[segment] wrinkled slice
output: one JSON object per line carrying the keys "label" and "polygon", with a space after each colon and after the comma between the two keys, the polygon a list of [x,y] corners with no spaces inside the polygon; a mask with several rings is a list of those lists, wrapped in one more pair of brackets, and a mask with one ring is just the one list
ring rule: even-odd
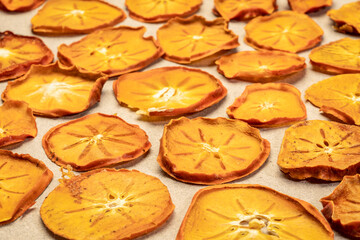
{"label": "wrinkled slice", "polygon": [[322,39],[323,31],[311,18],[304,14],[298,13],[291,11],[280,11],[264,17],[259,17],[252,20],[245,26],[246,35],[245,42],[252,47],[258,49],[277,50],[294,53],[303,51],[311,48],[318,44]]}
{"label": "wrinkled slice", "polygon": [[138,109],[137,113],[152,116],[173,116],[200,111],[218,102],[226,96],[227,91],[220,81],[213,76],[200,70],[181,67],[165,67],[151,70],[144,72],[132,73],[121,76],[118,80],[113,83],[113,87],[115,95],[119,103],[123,103],[132,108]]}
{"label": "wrinkled slice", "polygon": [[89,33],[101,28],[115,25],[123,21],[126,17],[125,13],[119,8],[104,1],[98,0],[48,0],[42,9],[31,19],[32,29],[33,32],[39,34],[52,34],[56,35],[76,33]]}
{"label": "wrinkled slice", "polygon": [[266,82],[278,80],[282,77],[301,71],[306,67],[305,59],[295,54],[275,51],[243,51],[228,55],[222,57],[215,62],[216,63],[218,72],[222,74],[227,78],[235,79],[253,82]]}
{"label": "wrinkled slice", "polygon": [[327,15],[333,20],[335,25],[334,26],[335,30],[336,30],[343,33],[360,34],[360,13],[359,15],[360,7],[360,1],[355,1],[347,4],[345,4],[339,9],[333,9],[327,12]]}
{"label": "wrinkled slice", "polygon": [[321,9],[326,7],[330,7],[332,4],[332,0],[288,0],[288,2],[292,10],[299,13],[310,13],[315,12]]}
{"label": "wrinkled slice", "polygon": [[170,20],[158,29],[157,34],[158,41],[165,54],[164,59],[178,63],[187,64],[213,55],[223,50],[227,50],[235,48],[239,45],[238,40],[238,36],[228,29],[226,20],[219,18],[212,21],[208,21],[204,18],[200,16],[195,16],[185,19],[176,17]]}
{"label": "wrinkled slice", "polygon": [[253,126],[260,127],[274,127],[288,125],[298,121],[306,119],[306,109],[304,104],[301,99],[301,94],[299,90],[290,84],[284,83],[269,83],[265,84],[256,84],[248,85],[240,97],[236,99],[234,103],[226,109],[230,118],[239,119],[248,123]]}
{"label": "wrinkled slice", "polygon": [[7,31],[0,34],[0,81],[3,81],[19,77],[23,75],[30,69],[31,65],[36,64],[49,64],[54,58],[53,54],[49,48],[43,43],[41,39],[35,37],[31,37],[12,34],[14,33]]}
{"label": "wrinkled slice", "polygon": [[91,171],[78,176],[73,177],[69,180],[65,180],[48,195],[41,207],[40,211],[41,217],[45,225],[55,234],[68,239],[109,239],[124,240],[132,239],[145,234],[154,230],[164,223],[173,212],[174,206],[167,188],[159,179],[142,173],[135,170],[126,170],[104,169]]}
{"label": "wrinkled slice", "polygon": [[28,155],[18,154],[5,150],[0,150],[0,225],[9,223],[19,218],[28,209],[34,204],[36,200],[46,188],[51,181],[54,174],[48,169],[44,163]]}
{"label": "wrinkled slice", "polygon": [[103,74],[79,71],[75,66],[69,68],[62,66],[57,62],[52,64],[43,66],[39,65],[34,65],[26,75],[14,81],[9,82],[5,90],[2,94],[3,101],[10,100],[18,100],[26,102],[33,111],[35,115],[50,117],[59,117],[74,114],[85,111],[96,103],[100,101],[101,90],[107,79]]}
{"label": "wrinkled slice", "polygon": [[345,74],[341,75],[338,75],[318,82],[310,86],[306,91],[305,98],[311,102],[314,105],[320,108],[320,111],[332,115],[342,121],[349,124],[353,124],[360,125],[360,74]]}
{"label": "wrinkled slice", "polygon": [[202,3],[202,0],[193,0],[189,1],[185,0],[132,0],[126,0],[125,3],[126,6],[129,11],[130,17],[136,20],[144,22],[164,22],[172,18],[177,16],[184,17],[192,14],[198,11]]}
{"label": "wrinkled slice", "polygon": [[29,11],[36,8],[42,4],[45,0],[0,0],[0,9],[3,9],[10,12],[22,12]]}
{"label": "wrinkled slice", "polygon": [[201,118],[190,119],[182,117],[176,120],[171,120],[169,124],[165,125],[163,135],[160,144],[159,154],[157,160],[162,169],[171,176],[180,181],[198,184],[219,184],[232,181],[248,175],[260,168],[269,155],[270,149],[270,144],[267,140],[262,138],[258,130],[241,121],[222,118],[213,119],[199,117]]}
{"label": "wrinkled slice", "polygon": [[337,41],[331,42],[329,44],[323,45],[312,50],[309,56],[311,63],[315,69],[323,72],[333,74],[356,73],[360,73],[360,39],[343,38]]}
{"label": "wrinkled slice", "polygon": [[121,27],[102,29],[90,34],[80,40],[69,45],[70,46],[63,44],[58,47],[58,57],[61,62],[62,63],[69,66],[75,65],[82,69],[101,72],[110,76],[115,76],[141,69],[147,66],[160,57],[163,53],[154,40],[153,37],[143,37],[146,30],[145,27],[134,28],[125,26],[119,26]]}
{"label": "wrinkled slice", "polygon": [[324,218],[316,208],[307,202],[286,195],[264,186],[258,185],[248,185],[232,184],[230,185],[213,186],[201,189],[195,195],[179,229],[176,240],[213,240],[243,239],[291,240],[330,240],[334,239],[334,233]]}
{"label": "wrinkled slice", "polygon": [[328,181],[340,181],[346,175],[351,175],[356,174],[360,166],[360,127],[333,122],[318,120],[312,120],[299,123],[292,126],[286,130],[281,147],[278,159],[278,164],[281,170],[292,178],[297,179],[306,179],[313,178]]}

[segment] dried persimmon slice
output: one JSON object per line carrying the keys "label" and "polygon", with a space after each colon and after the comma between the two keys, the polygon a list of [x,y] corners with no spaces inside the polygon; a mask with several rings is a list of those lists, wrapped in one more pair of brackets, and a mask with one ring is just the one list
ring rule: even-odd
{"label": "dried persimmon slice", "polygon": [[167,188],[158,178],[133,170],[132,171],[124,169],[117,170],[113,169],[101,169],[88,172],[65,180],[48,195],[41,207],[40,211],[41,217],[46,227],[56,234],[67,239],[111,239],[124,240],[132,239],[150,232],[154,230],[164,223],[173,212],[174,206]]}
{"label": "dried persimmon slice", "polygon": [[45,45],[41,39],[34,37],[16,35],[9,31],[5,31],[7,32],[0,33],[0,81],[8,80],[19,77],[25,74],[29,69],[32,64],[49,64],[54,58],[53,54],[49,48]]}
{"label": "dried persimmon slice", "polygon": [[272,189],[261,185],[227,184],[226,185],[214,186],[204,188],[198,191],[193,198],[190,206],[184,218],[177,235],[176,240],[244,239],[303,240],[334,240],[334,233],[326,220],[314,206],[302,200],[283,194]]}
{"label": "dried persimmon slice", "polygon": [[180,181],[207,185],[223,183],[239,179],[250,174],[260,168],[270,154],[270,143],[261,137],[259,130],[251,127],[243,121],[221,118],[217,118],[213,119],[200,117],[193,119],[183,117],[175,120],[171,120],[169,124],[165,125],[163,134],[160,144],[159,154],[157,160],[162,169],[171,176]]}
{"label": "dried persimmon slice", "polygon": [[271,14],[270,16],[258,17],[250,21],[245,27],[246,34],[245,41],[247,44],[257,49],[278,50],[288,52],[294,52],[292,53],[303,51],[311,48],[318,44],[322,39],[323,31],[311,18],[304,14],[298,13],[291,11],[282,11]]}
{"label": "dried persimmon slice", "polygon": [[169,21],[158,29],[157,36],[158,41],[165,54],[163,57],[167,60],[183,64],[189,64],[193,62],[213,55],[223,50],[227,50],[235,48],[239,45],[238,40],[238,36],[227,28],[228,23],[222,18],[218,18],[212,21],[208,21],[201,16],[196,15],[186,19],[177,17],[169,20]]}
{"label": "dried persimmon slice", "polygon": [[0,9],[3,9],[10,12],[23,12],[31,10],[36,8],[42,4],[46,0],[4,0],[0,0]]}
{"label": "dried persimmon slice", "polygon": [[222,57],[215,62],[216,63],[218,72],[225,76],[226,78],[235,79],[253,82],[267,82],[274,81],[286,76],[303,70],[306,66],[305,59],[296,54],[276,51],[243,51],[228,55]]}
{"label": "dried persimmon slice", "polygon": [[161,49],[157,44],[153,37],[143,37],[146,30],[145,27],[134,28],[125,26],[121,26],[116,28],[110,28],[98,30],[88,35],[82,39],[69,45],[70,46],[63,44],[58,47],[58,57],[61,62],[62,63],[69,66],[75,65],[82,69],[90,71],[96,71],[104,73],[110,76],[115,76],[144,68],[160,57],[163,53]]}
{"label": "dried persimmon slice", "polygon": [[200,70],[182,67],[164,67],[142,72],[132,73],[121,76],[113,84],[114,93],[119,103],[123,103],[132,108],[138,109],[137,113],[152,116],[173,116],[200,111],[222,100],[226,96],[227,91],[220,81],[213,76],[205,72]]}
{"label": "dried persimmon slice", "polygon": [[330,7],[332,4],[332,0],[288,0],[288,2],[292,10],[299,13],[310,13],[315,12],[321,9],[326,7]]}
{"label": "dried persimmon slice", "polygon": [[28,73],[24,76],[14,81],[9,82],[5,90],[2,94],[3,101],[12,100],[19,100],[28,103],[30,108],[35,112],[33,114],[48,117],[59,117],[74,114],[85,111],[96,103],[100,101],[101,90],[107,79],[105,75],[98,73],[79,71],[75,66],[69,67],[65,67],[57,62],[49,65],[36,65],[32,66]]}
{"label": "dried persimmon slice", "polygon": [[101,28],[115,25],[123,21],[126,17],[126,16],[123,10],[104,1],[98,0],[68,0],[64,1],[58,0],[48,0],[41,10],[31,19],[32,31],[37,34],[52,35],[72,34],[89,33]]}
{"label": "dried persimmon slice", "polygon": [[5,150],[0,150],[0,225],[7,224],[17,219],[28,209],[34,204],[36,200],[46,188],[51,181],[54,174],[48,169],[44,163],[28,155],[18,154]]}
{"label": "dried persimmon slice", "polygon": [[359,13],[360,9],[360,1],[356,1],[349,3],[345,4],[339,9],[333,9],[327,12],[327,15],[333,20],[335,25],[334,26],[335,30],[336,30],[343,33],[360,34],[360,17]]}

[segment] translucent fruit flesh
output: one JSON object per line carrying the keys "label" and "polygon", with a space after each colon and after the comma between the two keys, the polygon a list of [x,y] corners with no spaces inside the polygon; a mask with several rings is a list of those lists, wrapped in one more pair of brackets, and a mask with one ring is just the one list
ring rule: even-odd
{"label": "translucent fruit flesh", "polygon": [[288,0],[290,6],[293,11],[300,13],[309,13],[317,11],[321,9],[322,8],[328,7],[332,5],[332,0]]}
{"label": "translucent fruit flesh", "polygon": [[6,11],[13,12],[22,12],[29,11],[36,8],[42,4],[45,0],[16,0],[18,1],[10,0],[0,0],[0,9],[5,9]]}
{"label": "translucent fruit flesh", "polygon": [[360,15],[358,14],[360,10],[360,3],[359,1],[355,1],[347,4],[345,4],[339,9],[333,9],[327,12],[327,15],[335,22],[335,26],[334,27],[337,31],[345,33],[358,34],[360,34]]}

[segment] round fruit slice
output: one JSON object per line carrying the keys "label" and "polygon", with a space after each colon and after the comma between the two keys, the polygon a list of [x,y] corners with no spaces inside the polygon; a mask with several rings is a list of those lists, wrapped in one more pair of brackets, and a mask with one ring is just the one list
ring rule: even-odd
{"label": "round fruit slice", "polygon": [[163,135],[160,144],[159,154],[157,160],[163,170],[171,176],[180,181],[198,184],[219,184],[239,179],[250,174],[260,168],[270,154],[270,144],[267,140],[262,138],[258,130],[241,121],[222,118],[213,119],[199,117],[201,118],[190,119],[182,117],[176,120],[171,120],[169,124],[165,125]]}
{"label": "round fruit slice", "polygon": [[329,225],[317,209],[307,202],[286,195],[264,186],[258,185],[248,185],[233,184],[208,187],[199,190],[195,195],[180,227],[176,240],[209,240],[242,239],[246,240],[250,239],[287,240],[334,240],[334,234]]}
{"label": "round fruit slice", "polygon": [[5,102],[0,108],[0,147],[12,144],[23,141],[28,137],[34,138],[37,134],[37,128],[34,116],[33,115],[33,111],[29,108],[27,103],[20,101],[16,101],[10,100]]}
{"label": "round fruit slice", "polygon": [[43,147],[47,155],[52,161],[61,166],[71,165],[72,168],[78,171],[83,171],[98,168],[132,160],[142,155],[149,150],[151,145],[145,132],[136,125],[129,124],[120,118],[114,115],[108,115],[96,113],[59,125],[49,130],[43,137]]}
{"label": "round fruit slice", "polygon": [[42,4],[45,0],[15,0],[17,1],[11,0],[0,0],[0,9],[4,9],[5,11],[14,12],[22,12],[29,11],[36,8]]}
{"label": "round fruit slice", "polygon": [[40,65],[34,65],[26,75],[14,81],[9,82],[5,90],[2,94],[3,101],[10,100],[18,100],[26,102],[33,111],[35,115],[50,117],[59,117],[74,114],[85,111],[96,103],[100,101],[101,90],[107,79],[103,74],[80,71],[74,66],[68,68],[63,66],[57,62],[52,64],[44,66]]}
{"label": "round fruit slice", "polygon": [[190,64],[191,62],[211,56],[223,50],[227,50],[235,48],[239,45],[238,40],[238,36],[228,29],[226,20],[219,18],[212,21],[206,21],[206,19],[196,15],[186,19],[176,17],[176,18],[171,19],[157,30],[157,38],[159,43],[165,53],[164,58],[167,60],[183,64]]}
{"label": "round fruit slice", "polygon": [[245,90],[239,98],[237,98],[233,104],[227,108],[227,113],[231,119],[232,118],[243,120],[253,126],[260,127],[275,127],[289,125],[295,122],[306,119],[307,115],[305,106],[301,99],[301,94],[299,90],[290,84],[284,83],[268,83],[266,84],[256,84],[248,85]]}
{"label": "round fruit slice", "polygon": [[55,35],[79,33],[90,33],[97,29],[115,25],[123,21],[127,17],[123,11],[123,10],[104,1],[98,0],[68,0],[64,1],[60,0],[48,0],[44,6],[31,20],[33,32],[39,34],[50,34]]}
{"label": "round fruit slice", "polygon": [[292,10],[299,13],[310,13],[315,12],[321,9],[326,7],[330,7],[332,4],[332,0],[288,0],[288,2]]}
{"label": "round fruit slice", "polygon": [[8,80],[19,77],[25,74],[30,68],[31,64],[49,64],[54,58],[53,54],[49,48],[43,43],[41,39],[34,37],[22,36],[13,34],[12,32],[7,31],[0,34],[0,81]]}
{"label": "round fruit slice", "polygon": [[309,56],[311,63],[315,69],[323,72],[333,74],[356,73],[360,73],[360,39],[343,38],[337,41],[331,42],[329,44],[323,45],[312,50]]}
{"label": "round fruit slice", "polygon": [[79,41],[73,43],[68,46],[63,44],[58,47],[58,57],[61,62],[62,63],[69,66],[75,65],[82,69],[101,72],[106,74],[110,77],[138,70],[147,66],[156,60],[163,54],[162,50],[158,46],[153,37],[143,37],[146,30],[145,27],[134,28],[125,26],[121,26],[116,28],[112,28],[102,29],[92,33],[83,38]]}
{"label": "round fruit slice", "polygon": [[250,21],[245,27],[246,34],[245,41],[247,44],[257,49],[277,50],[289,52],[300,52],[311,48],[318,44],[322,39],[323,31],[311,18],[304,14],[298,13],[291,11],[282,11],[271,14],[271,16],[259,17]]}
{"label": "round fruit slice", "polygon": [[152,22],[150,23],[159,22],[164,22],[172,18],[177,16],[184,17],[192,14],[198,11],[202,3],[202,0],[193,0],[189,1],[185,0],[132,0],[126,0],[125,3],[126,6],[129,11],[130,17],[136,20],[144,22]]}
{"label": "round fruit slice", "polygon": [[274,81],[286,76],[303,70],[306,66],[305,59],[295,54],[275,51],[244,51],[224,56],[215,62],[218,66],[217,70],[227,78],[235,79],[253,82],[265,82]]}
{"label": "round fruit slice", "polygon": [[328,181],[340,181],[346,175],[351,175],[356,174],[360,166],[360,127],[343,124],[328,121],[314,120],[302,122],[294,125],[287,129],[284,136],[278,159],[278,164],[281,170],[292,178],[297,179],[306,179],[313,178]]}
{"label": "round fruit slice", "polygon": [[333,9],[327,12],[327,14],[335,23],[335,27],[334,25],[335,30],[339,31],[339,32],[355,34],[360,34],[360,15],[358,14],[360,10],[360,1],[356,1],[346,4],[344,4],[341,8],[337,10]]}
{"label": "round fruit slice", "polygon": [[226,96],[227,91],[220,81],[213,76],[200,70],[181,67],[164,67],[142,72],[127,74],[120,77],[117,81],[113,83],[113,87],[115,95],[118,101],[127,105],[128,107],[138,109],[137,113],[152,116],[173,116],[200,111],[218,102]]}
{"label": "round fruit slice", "polygon": [[40,210],[41,217],[45,225],[55,234],[68,239],[109,239],[124,240],[132,239],[152,231],[157,228],[166,221],[173,211],[174,207],[167,188],[159,179],[142,173],[135,170],[130,171],[123,169],[118,170],[112,169],[104,169],[102,170],[96,170],[75,176],[68,180],[64,179],[62,183],[51,192],[45,200]]}
{"label": "round fruit slice", "polygon": [[15,220],[34,204],[36,200],[46,188],[51,181],[54,174],[48,169],[44,163],[27,155],[18,154],[5,150],[0,150],[0,225],[9,223]]}

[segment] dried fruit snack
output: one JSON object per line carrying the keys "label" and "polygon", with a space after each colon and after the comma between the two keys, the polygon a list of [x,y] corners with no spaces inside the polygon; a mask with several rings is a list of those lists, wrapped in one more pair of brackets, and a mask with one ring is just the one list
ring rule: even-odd
{"label": "dried fruit snack", "polygon": [[15,0],[17,1],[11,0],[0,0],[0,9],[11,12],[22,12],[29,11],[36,8],[42,4],[45,0]]}
{"label": "dried fruit snack", "polygon": [[227,91],[220,81],[213,76],[201,70],[182,67],[164,67],[142,72],[132,73],[120,76],[118,80],[113,83],[113,87],[115,95],[119,103],[125,104],[131,108],[138,109],[137,113],[152,116],[173,116],[200,111],[218,102],[226,96]]}
{"label": "dried fruit snack", "polygon": [[100,101],[101,90],[107,79],[107,77],[100,73],[86,72],[79,70],[74,66],[70,67],[65,67],[57,62],[49,65],[34,65],[25,76],[14,81],[9,82],[5,90],[2,94],[3,101],[12,100],[19,100],[28,103],[30,108],[35,112],[33,114],[48,117],[59,117],[74,114],[85,111],[96,103]]}
{"label": "dried fruit snack", "polygon": [[288,2],[292,10],[299,13],[310,13],[315,12],[321,9],[326,7],[330,7],[332,4],[332,0],[288,0]]}
{"label": "dried fruit snack", "polygon": [[80,40],[69,45],[70,46],[63,44],[58,47],[58,57],[61,62],[62,63],[69,66],[75,65],[82,69],[90,71],[98,71],[106,74],[110,77],[138,70],[147,66],[162,56],[163,52],[152,37],[143,37],[143,36],[147,28],[143,27],[134,28],[125,26],[119,26],[121,27],[102,29],[88,35]]}
{"label": "dried fruit snack", "polygon": [[149,150],[151,145],[145,132],[136,125],[129,124],[120,118],[114,115],[109,115],[98,113],[89,115],[61,124],[50,129],[44,136],[42,141],[43,147],[47,155],[52,161],[61,166],[71,165],[72,168],[77,171],[83,171],[112,165],[132,160],[142,155]]}
{"label": "dried fruit snack", "polygon": [[160,141],[160,148],[157,160],[162,169],[168,174],[177,180],[197,184],[204,184],[208,185],[229,182],[246,176],[259,169],[266,160],[270,152],[270,144],[267,140],[262,138],[258,130],[241,121],[222,118],[217,118],[213,119],[200,117],[193,119],[183,117],[175,120],[171,120],[169,124],[165,125],[163,135]]}
{"label": "dried fruit snack", "polygon": [[239,119],[248,123],[253,126],[260,127],[275,127],[289,125],[295,122],[306,119],[307,115],[305,106],[301,99],[301,94],[299,90],[293,86],[286,83],[269,83],[265,84],[252,84],[247,86],[241,96],[235,100],[233,104],[227,108],[227,113],[230,118]]}
{"label": "dried fruit snack", "polygon": [[123,10],[104,1],[98,0],[48,0],[41,10],[31,19],[32,31],[37,34],[52,35],[74,34],[89,33],[101,28],[115,25],[123,21],[126,17],[126,16]]}
{"label": "dried fruit snack", "polygon": [[360,73],[360,39],[343,38],[339,40],[320,46],[312,50],[309,56],[311,63],[316,70],[327,73],[332,74],[356,73]]}
{"label": "dried fruit snack", "polygon": [[155,22],[165,22],[170,19],[177,16],[181,17],[185,17],[194,13],[198,11],[202,3],[202,0],[193,0],[189,1],[185,0],[166,0],[162,1],[156,0],[126,0],[125,4],[129,12],[130,17],[138,21],[154,23]]}
{"label": "dried fruit snack", "polygon": [[19,77],[25,74],[29,69],[32,64],[49,64],[54,58],[53,54],[49,48],[45,45],[41,39],[34,37],[16,35],[9,31],[5,31],[7,32],[0,33],[0,81],[3,81]]}
{"label": "dried fruit snack", "polygon": [[276,51],[243,51],[224,56],[217,60],[216,63],[218,72],[227,78],[253,82],[259,82],[263,83],[277,80],[288,75],[301,71],[306,67],[305,59],[295,54]]}
{"label": "dried fruit snack", "polygon": [[311,48],[318,44],[322,39],[323,31],[311,18],[304,14],[298,13],[291,11],[281,11],[271,14],[270,16],[258,17],[250,21],[245,27],[246,35],[245,42],[252,47],[258,49],[277,50],[294,53],[303,51]]}
{"label": "dried fruit snack", "polygon": [[9,223],[19,218],[28,209],[34,204],[36,200],[46,188],[51,181],[54,174],[48,169],[44,163],[28,155],[18,154],[5,150],[0,150],[0,225]]}
{"label": "dried fruit snack", "polygon": [[360,17],[359,13],[360,9],[360,1],[355,1],[347,4],[345,4],[339,9],[333,9],[327,12],[327,14],[335,23],[334,28],[338,31],[343,33],[360,34]]}
{"label": "dried fruit snack", "polygon": [[23,141],[27,138],[30,137],[34,138],[37,134],[37,128],[33,111],[29,108],[27,103],[20,101],[16,101],[11,100],[4,102],[0,108],[0,147],[12,144]]}
{"label": "dried fruit snack", "polygon": [[264,186],[257,185],[233,184],[214,186],[204,188],[198,191],[195,195],[180,227],[176,240],[198,240],[217,239],[221,240],[234,239],[257,239],[280,240],[329,240],[334,239],[334,234],[331,228],[324,218],[316,208],[310,204],[302,200],[291,197]]}
{"label": "dried fruit snack", "polygon": [[228,24],[223,18],[218,18],[212,21],[208,21],[201,16],[196,15],[189,18],[172,18],[165,24],[158,29],[157,36],[158,41],[165,53],[163,57],[167,60],[183,64],[189,64],[193,62],[213,55],[223,50],[227,50],[235,48],[239,45],[238,40],[238,36],[228,29]]}
{"label": "dried fruit snack", "polygon": [[56,234],[67,239],[109,239],[124,240],[132,239],[150,232],[154,230],[164,223],[173,212],[174,206],[167,188],[160,180],[152,176],[133,170],[132,171],[123,169],[118,170],[112,169],[93,170],[75,177],[65,180],[48,195],[40,209],[41,217],[46,227]]}

